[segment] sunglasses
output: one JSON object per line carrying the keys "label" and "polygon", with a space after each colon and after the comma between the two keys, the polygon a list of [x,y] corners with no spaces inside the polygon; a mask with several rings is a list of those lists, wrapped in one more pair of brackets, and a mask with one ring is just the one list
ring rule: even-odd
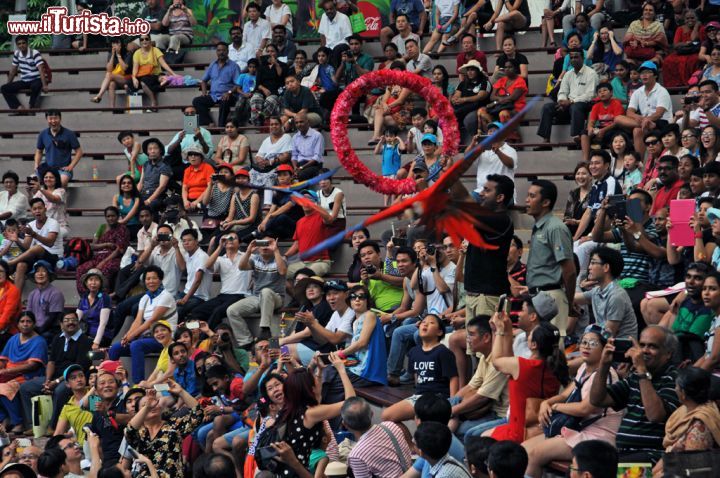
{"label": "sunglasses", "polygon": [[143,41],[151,41],[151,39],[149,38],[141,38],[138,40]]}
{"label": "sunglasses", "polygon": [[645,141],[645,145],[647,146],[651,146],[656,145],[661,141],[658,140],[648,140],[650,141]]}
{"label": "sunglasses", "polygon": [[357,299],[362,300],[366,300],[367,298],[368,297],[364,294],[350,294],[349,297],[351,300],[355,300]]}

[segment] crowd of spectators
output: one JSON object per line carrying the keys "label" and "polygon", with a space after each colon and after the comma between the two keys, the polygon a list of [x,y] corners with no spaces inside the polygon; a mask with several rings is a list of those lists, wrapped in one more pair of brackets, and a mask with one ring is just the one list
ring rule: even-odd
{"label": "crowd of spectators", "polygon": [[[542,477],[546,469],[567,466],[571,477],[615,478],[619,463],[640,463],[657,478],[677,464],[676,455],[720,448],[720,283],[720,109],[717,5],[653,0],[618,12],[604,1],[548,2],[541,21],[543,53],[522,51],[515,36],[530,27],[529,2],[392,0],[389,20],[380,33],[382,62],[367,53],[365,37],[353,33],[356,1],[322,0],[318,26],[320,43],[295,44],[292,11],[281,1],[245,4],[241,24],[229,30],[231,42],[214,45],[215,56],[181,109],[187,126],[166,142],[125,129],[116,133],[128,167],[112,173],[113,189],[93,238],[79,237],[68,209],[84,147],[57,108],[43,110],[47,126],[38,133],[32,169],[2,172],[0,266],[0,477],[275,477]],[[353,200],[330,178],[326,129],[333,105],[345,86],[375,68],[407,71],[429,78],[452,105],[467,154],[527,105],[532,70],[552,68],[534,142],[515,130],[493,142],[479,157],[473,188],[458,182],[449,191],[456,203],[484,210],[476,230],[488,247],[454,239],[422,225],[421,211],[407,210],[382,234],[359,228],[340,246],[306,255],[319,243],[347,228]],[[350,119],[367,126],[367,140],[384,178],[411,178],[422,192],[457,160],[442,153],[443,135],[435,108],[406,88],[390,84],[361,98]],[[116,107],[118,88],[148,96],[152,115],[165,88],[188,85],[176,71],[193,42],[194,13],[180,0],[162,8],[157,0],[147,0],[141,16],[152,24],[148,34],[110,40],[104,78],[91,101]],[[3,95],[13,115],[29,114],[17,95],[28,90],[30,111],[41,107],[41,93],[52,87],[44,57],[19,35]],[[520,165],[546,157],[560,142],[579,158],[563,214],[556,181],[532,179],[525,195],[518,185]],[[107,44],[104,39],[81,34],[72,43],[80,51]],[[395,401],[374,417],[372,406],[389,388]],[[495,56],[478,48],[482,36],[494,32]],[[261,147],[252,152],[247,133],[261,129]],[[333,269],[333,262],[352,253],[347,272]],[[54,282],[74,280],[73,300]],[[49,435],[42,448],[21,440]],[[533,223],[524,242],[521,213]],[[297,182],[300,199],[280,190]],[[410,196],[387,195],[386,206]]]}

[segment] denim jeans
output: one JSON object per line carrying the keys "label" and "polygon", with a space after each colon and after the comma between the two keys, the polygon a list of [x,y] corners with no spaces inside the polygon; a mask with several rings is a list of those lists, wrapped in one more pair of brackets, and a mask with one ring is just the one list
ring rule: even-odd
{"label": "denim jeans", "polygon": [[503,425],[507,423],[507,418],[502,417],[494,420],[485,421],[466,431],[465,432],[464,441],[466,445],[469,438],[475,436],[480,436],[486,431],[499,426]]}
{"label": "denim jeans", "polygon": [[387,365],[388,375],[398,376],[402,373],[405,357],[412,346],[420,343],[418,335],[418,329],[415,324],[419,320],[416,318],[409,318],[404,320],[402,325],[393,331]]}
{"label": "denim jeans", "polygon": [[21,410],[20,396],[16,394],[13,400],[9,400],[6,396],[0,396],[0,421],[3,421],[7,418],[11,419],[10,420],[11,427],[23,424],[23,420]]}
{"label": "denim jeans", "polygon": [[112,345],[108,351],[108,355],[111,360],[117,360],[122,356],[130,356],[132,367],[132,380],[135,385],[145,379],[145,355],[153,353],[160,353],[163,349],[163,345],[152,337],[139,337],[130,342],[129,346],[122,346],[119,342]]}

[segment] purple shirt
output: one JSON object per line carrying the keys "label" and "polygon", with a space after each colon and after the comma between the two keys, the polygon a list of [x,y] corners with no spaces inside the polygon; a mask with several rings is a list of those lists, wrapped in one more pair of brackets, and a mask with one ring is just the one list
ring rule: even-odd
{"label": "purple shirt", "polygon": [[32,290],[27,299],[27,310],[31,311],[35,314],[37,327],[42,328],[46,323],[50,315],[56,313],[62,313],[64,310],[64,297],[62,292],[51,284],[43,289],[36,288]]}

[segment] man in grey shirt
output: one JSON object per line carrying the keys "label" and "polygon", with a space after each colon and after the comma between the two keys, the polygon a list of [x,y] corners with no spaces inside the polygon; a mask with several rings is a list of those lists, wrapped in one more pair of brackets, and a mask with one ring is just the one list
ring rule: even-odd
{"label": "man in grey shirt", "polygon": [[630,337],[637,338],[638,332],[638,326],[637,321],[630,298],[625,290],[618,284],[617,279],[624,267],[624,262],[621,254],[616,250],[602,246],[592,250],[587,280],[595,282],[595,286],[590,290],[575,294],[575,304],[580,305],[591,303],[596,323],[613,336],[625,338]]}
{"label": "man in grey shirt", "polygon": [[[248,246],[246,251],[240,259],[239,268],[243,270],[251,270],[253,283],[252,295],[246,297],[231,305],[227,310],[227,316],[239,345],[242,346],[252,342],[253,338],[243,317],[260,312],[260,329],[270,329],[271,336],[280,336],[279,320],[274,319],[274,311],[283,305],[285,288],[285,277],[287,270],[287,263],[280,252],[274,239],[268,237],[260,240],[253,240]],[[265,241],[263,245],[257,245],[258,241]]]}

